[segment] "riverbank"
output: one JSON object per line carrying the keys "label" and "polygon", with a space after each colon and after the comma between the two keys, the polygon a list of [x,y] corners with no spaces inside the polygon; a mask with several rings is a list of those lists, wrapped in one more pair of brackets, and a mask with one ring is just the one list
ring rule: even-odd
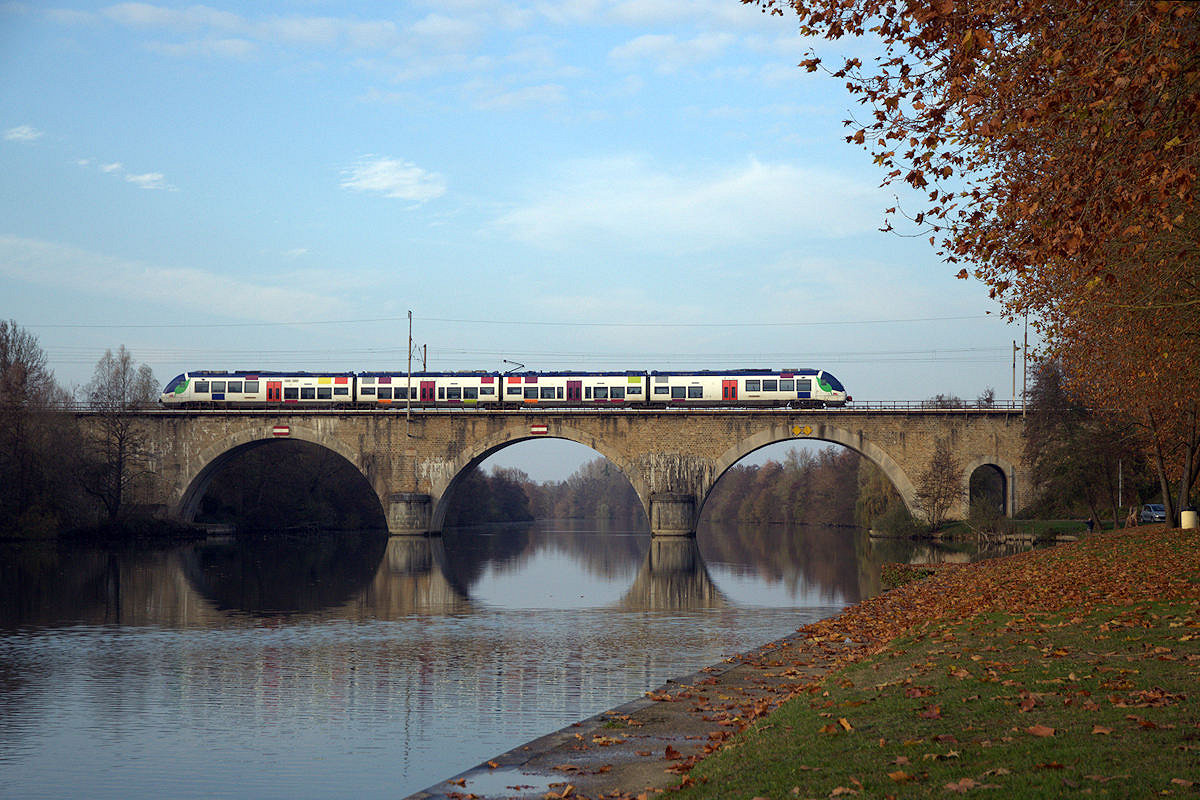
{"label": "riverbank", "polygon": [[1195,674],[1200,667],[1200,535],[1149,526],[1126,532],[1101,534],[1048,549],[942,570],[805,627],[792,637],[664,687],[649,696],[524,746],[415,797],[636,797],[688,783],[680,798],[720,797],[941,796],[992,786],[1007,796],[1057,796],[1066,790],[1113,797],[1195,791],[1200,735]]}

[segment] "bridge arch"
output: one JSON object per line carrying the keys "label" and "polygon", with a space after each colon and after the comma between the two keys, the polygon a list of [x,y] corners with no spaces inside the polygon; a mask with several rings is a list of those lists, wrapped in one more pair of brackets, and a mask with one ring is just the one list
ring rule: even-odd
{"label": "bridge arch", "polygon": [[448,466],[445,472],[431,481],[431,530],[441,531],[448,509],[448,503],[455,489],[472,469],[492,455],[507,447],[520,442],[542,439],[562,439],[586,446],[603,456],[615,465],[630,482],[642,503],[648,519],[650,514],[649,493],[638,472],[615,449],[593,436],[567,425],[555,425],[553,434],[541,435],[531,435],[524,429],[506,428],[489,437],[470,443]]}
{"label": "bridge arch", "polygon": [[911,479],[889,454],[873,442],[863,436],[825,423],[807,433],[789,428],[774,428],[762,430],[740,441],[725,452],[716,461],[713,479],[704,489],[699,501],[696,516],[697,520],[713,488],[722,475],[747,455],[763,447],[785,441],[799,442],[810,441],[822,441],[842,445],[858,453],[876,465],[890,479],[911,514],[917,514],[915,501],[916,489]]}
{"label": "bridge arch", "polygon": [[968,495],[964,503],[964,519],[969,510],[970,499],[969,490],[973,478],[978,470],[990,468],[998,474],[1001,480],[1002,500],[1003,513],[1009,517],[1015,517],[1017,510],[1015,503],[1014,481],[1015,471],[1012,463],[1006,459],[995,455],[974,458],[966,462],[963,472],[962,485],[968,489]]}
{"label": "bridge arch", "polygon": [[[203,498],[215,475],[234,458],[252,449],[283,440],[274,434],[274,425],[263,425],[244,428],[217,439],[185,461],[176,489],[176,496],[170,511],[173,518],[189,522],[193,520]],[[381,513],[386,514],[385,499],[375,482],[359,463],[358,454],[339,439],[313,427],[290,425],[287,440],[302,441],[333,451],[354,466],[372,488],[380,504]]]}

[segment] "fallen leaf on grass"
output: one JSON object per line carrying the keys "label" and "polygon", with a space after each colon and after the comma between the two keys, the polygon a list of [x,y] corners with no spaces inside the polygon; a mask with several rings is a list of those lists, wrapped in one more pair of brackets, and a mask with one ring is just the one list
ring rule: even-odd
{"label": "fallen leaf on grass", "polygon": [[1107,735],[1112,733],[1114,729],[1098,725],[1095,725],[1090,733],[1097,735]]}
{"label": "fallen leaf on grass", "polygon": [[1195,785],[1193,781],[1187,779],[1177,778],[1172,778],[1171,781],[1172,784],[1182,786],[1186,788],[1189,788]]}
{"label": "fallen leaf on grass", "polygon": [[893,781],[899,783],[904,783],[913,780],[913,776],[902,770],[893,771],[888,773],[888,777]]}
{"label": "fallen leaf on grass", "polygon": [[1054,736],[1055,732],[1054,728],[1039,724],[1037,724],[1026,728],[1026,732],[1037,737],[1049,737]]}
{"label": "fallen leaf on grass", "polygon": [[852,726],[845,717],[838,719],[838,723],[844,730],[848,731],[852,730]]}
{"label": "fallen leaf on grass", "polygon": [[941,719],[941,710],[940,705],[927,706],[923,711],[920,712],[919,716],[924,719]]}

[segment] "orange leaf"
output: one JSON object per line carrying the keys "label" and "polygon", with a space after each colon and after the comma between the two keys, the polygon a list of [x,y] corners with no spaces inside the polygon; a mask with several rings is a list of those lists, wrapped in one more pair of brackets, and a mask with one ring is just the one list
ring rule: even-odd
{"label": "orange leaf", "polygon": [[1102,735],[1107,735],[1112,733],[1114,729],[1103,726],[1097,725],[1093,727],[1091,734]]}
{"label": "orange leaf", "polygon": [[846,718],[839,718],[838,723],[844,730],[848,731],[852,730],[852,726]]}
{"label": "orange leaf", "polygon": [[1055,728],[1045,726],[1040,724],[1036,724],[1027,728],[1026,731],[1032,735],[1038,737],[1050,737],[1055,735]]}

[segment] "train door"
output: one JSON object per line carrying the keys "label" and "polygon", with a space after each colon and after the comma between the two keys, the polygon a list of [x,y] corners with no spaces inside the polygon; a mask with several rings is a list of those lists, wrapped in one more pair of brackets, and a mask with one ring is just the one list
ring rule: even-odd
{"label": "train door", "polygon": [[568,380],[566,383],[566,399],[568,403],[579,404],[582,400],[582,381],[574,380]]}
{"label": "train door", "polygon": [[420,401],[423,402],[433,403],[435,400],[435,381],[428,381],[422,380],[420,383]]}
{"label": "train door", "polygon": [[722,401],[736,401],[738,396],[737,389],[737,380],[722,380]]}
{"label": "train door", "polygon": [[281,395],[282,381],[266,381],[266,398],[267,402],[281,402]]}

